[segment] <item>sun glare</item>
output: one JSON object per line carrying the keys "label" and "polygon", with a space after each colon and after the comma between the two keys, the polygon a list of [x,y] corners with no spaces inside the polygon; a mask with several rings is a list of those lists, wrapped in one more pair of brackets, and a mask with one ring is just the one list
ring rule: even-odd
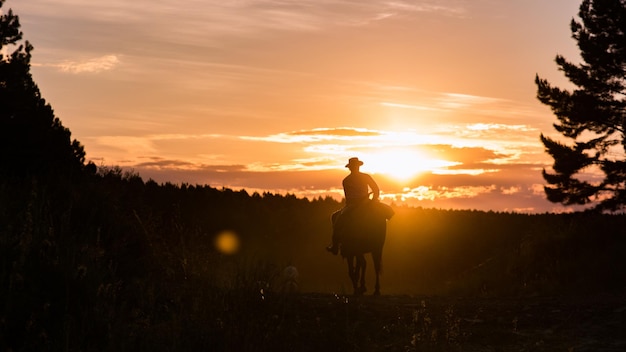
{"label": "sun glare", "polygon": [[456,163],[438,159],[432,159],[417,151],[405,150],[399,150],[396,149],[377,152],[369,154],[363,157],[365,164],[363,169],[373,173],[383,174],[392,178],[398,181],[405,181],[415,177],[424,172],[430,172],[456,164]]}

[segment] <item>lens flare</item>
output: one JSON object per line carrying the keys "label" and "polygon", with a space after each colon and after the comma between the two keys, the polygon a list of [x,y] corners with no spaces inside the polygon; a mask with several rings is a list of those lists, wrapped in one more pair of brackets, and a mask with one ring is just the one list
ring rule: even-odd
{"label": "lens flare", "polygon": [[235,253],[239,250],[240,242],[238,236],[234,232],[230,231],[224,231],[217,235],[215,241],[215,245],[217,250],[224,254],[230,255]]}

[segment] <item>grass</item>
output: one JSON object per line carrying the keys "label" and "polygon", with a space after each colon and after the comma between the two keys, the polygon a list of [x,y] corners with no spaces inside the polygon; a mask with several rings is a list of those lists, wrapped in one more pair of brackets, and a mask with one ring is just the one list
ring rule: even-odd
{"label": "grass", "polygon": [[[104,178],[105,185],[85,183],[79,193],[72,188],[26,183],[23,190],[0,182],[0,235],[0,350],[29,351],[342,351],[578,350],[611,350],[612,346],[623,348],[624,295],[606,298],[597,294],[623,288],[624,249],[623,218],[542,216],[528,217],[467,212],[433,212],[421,210],[398,212],[396,231],[390,235],[389,248],[398,250],[387,258],[383,294],[395,284],[423,282],[423,286],[452,282],[434,295],[393,295],[354,297],[343,292],[337,277],[344,277],[345,264],[324,255],[326,215],[337,205],[276,197],[263,198],[205,188],[193,190]],[[310,285],[301,294],[283,294],[276,288],[282,270],[292,258]],[[213,249],[213,234],[233,226],[245,244],[236,255],[227,256]],[[338,294],[320,293],[321,284],[337,286]],[[529,222],[528,227],[516,226],[514,234],[509,234],[510,221]],[[474,223],[495,228],[488,232]],[[199,197],[186,203],[181,200],[193,196]],[[578,292],[578,299],[566,301]],[[215,205],[202,208],[211,200]]]}

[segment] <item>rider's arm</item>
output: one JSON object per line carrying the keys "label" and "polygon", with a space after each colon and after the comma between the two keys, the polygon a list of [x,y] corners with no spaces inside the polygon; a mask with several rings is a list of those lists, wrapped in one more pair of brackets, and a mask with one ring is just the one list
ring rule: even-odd
{"label": "rider's arm", "polygon": [[373,197],[372,199],[374,200],[378,200],[380,192],[380,190],[378,186],[372,177],[368,175],[368,184],[369,186],[372,190]]}

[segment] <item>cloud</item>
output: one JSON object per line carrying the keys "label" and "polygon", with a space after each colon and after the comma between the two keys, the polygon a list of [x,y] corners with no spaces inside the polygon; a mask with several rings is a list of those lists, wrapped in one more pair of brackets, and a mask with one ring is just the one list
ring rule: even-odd
{"label": "cloud", "polygon": [[296,136],[307,135],[311,135],[342,136],[365,136],[369,137],[374,136],[380,136],[382,133],[378,131],[364,129],[362,128],[338,127],[340,128],[320,128],[309,130],[305,130],[290,132],[290,134]]}
{"label": "cloud", "polygon": [[[117,164],[120,163],[126,166],[132,166],[137,160],[128,160],[128,155],[140,155],[140,158],[154,158],[154,155],[163,155],[167,153],[163,151],[161,144],[166,143],[170,146],[180,145],[184,143],[201,143],[207,140],[221,140],[222,142],[233,138],[233,137],[211,134],[148,134],[146,135],[105,135],[83,138],[83,140],[89,141],[90,151],[88,155],[90,160],[102,158],[98,153],[93,153],[93,149],[97,149],[101,155],[107,155],[114,158],[106,162]],[[212,160],[216,158],[216,155],[197,154],[193,157],[191,153],[188,161],[197,159],[200,160]],[[170,163],[169,168],[173,168],[176,164]],[[158,167],[158,162],[151,166]]]}
{"label": "cloud", "polygon": [[256,0],[234,1],[204,0],[187,0],[183,3],[175,0],[156,1],[140,0],[113,0],[105,1],[59,0],[52,2],[44,0],[31,0],[26,3],[18,3],[14,6],[18,10],[39,18],[55,18],[59,20],[78,19],[87,21],[93,27],[119,25],[141,24],[146,30],[157,28],[153,25],[165,19],[172,25],[166,26],[169,40],[182,37],[187,38],[193,34],[217,38],[224,35],[253,35],[264,30],[313,31],[324,30],[339,26],[362,26],[394,16],[408,16],[414,14],[435,14],[458,17],[466,12],[465,8],[456,1],[422,1],[418,4],[408,1],[391,1],[385,0],[363,1],[312,0],[294,1]]}
{"label": "cloud", "polygon": [[242,165],[208,165],[195,163],[185,160],[178,160],[168,159],[155,158],[151,161],[136,163],[133,167],[141,169],[149,169],[163,171],[170,170],[174,170],[178,171],[183,170],[201,170],[205,172],[224,173],[228,173],[245,171],[246,167]]}
{"label": "cloud", "polygon": [[543,184],[532,184],[530,187],[530,191],[535,195],[544,195],[545,193],[545,188],[544,190],[545,185]]}
{"label": "cloud", "polygon": [[66,61],[59,64],[45,65],[46,66],[52,66],[57,67],[61,71],[75,74],[88,73],[98,73],[111,70],[120,64],[120,60],[117,55],[111,55],[105,55],[100,57],[79,61]]}
{"label": "cloud", "polygon": [[[427,92],[414,89],[410,87],[401,87],[380,85],[376,87],[380,100],[379,104],[390,109],[412,110],[442,114],[454,114],[456,122],[461,122],[471,120],[470,126],[475,125],[474,128],[487,127],[492,130],[499,127],[514,126],[518,129],[523,128],[524,132],[536,132],[537,128],[532,128],[529,123],[537,124],[546,115],[534,105],[501,98],[448,92]],[[479,119],[491,121],[487,126],[480,126],[483,122]]]}
{"label": "cloud", "polygon": [[519,186],[513,186],[511,187],[505,188],[501,188],[501,190],[502,194],[509,195],[515,194],[521,192],[522,190],[523,189]]}
{"label": "cloud", "polygon": [[526,125],[511,125],[492,123],[476,123],[474,124],[467,124],[467,129],[474,131],[499,131],[506,130],[504,131],[526,132],[530,131],[534,133],[538,129],[532,128]]}
{"label": "cloud", "polygon": [[199,163],[185,169],[174,167],[179,164],[189,166],[186,160],[158,158],[147,162],[126,166],[133,169],[145,178],[151,178],[159,182],[190,183],[204,184],[237,189],[250,189],[276,192],[288,191],[298,193],[297,190],[318,194],[335,194],[337,189],[341,187],[341,179],[346,173],[342,170],[273,170],[267,169],[262,171],[254,170],[248,166],[235,164],[209,165]]}
{"label": "cloud", "polygon": [[351,127],[338,127],[334,128],[319,128],[286,132],[265,136],[241,136],[240,139],[278,143],[306,143],[324,148],[329,146],[336,147],[336,145],[325,145],[322,143],[342,143],[351,146],[353,149],[364,148],[396,147],[425,145],[437,140],[436,136],[417,133],[414,131],[390,131]]}
{"label": "cloud", "polygon": [[229,137],[219,134],[182,134],[156,134],[147,136],[148,139],[153,140],[179,140],[200,139],[206,139],[227,138]]}
{"label": "cloud", "polygon": [[421,1],[420,3],[404,1],[397,1],[393,2],[387,2],[390,8],[407,12],[416,12],[441,13],[450,16],[461,17],[465,15],[467,11],[464,7],[458,4],[458,1]]}
{"label": "cloud", "polygon": [[401,103],[387,102],[381,102],[381,105],[389,107],[408,109],[427,111],[443,111],[444,109],[439,108],[430,106]]}
{"label": "cloud", "polygon": [[494,192],[497,189],[495,185],[489,185],[487,186],[463,186],[450,188],[444,186],[440,187],[424,186],[420,186],[413,188],[405,188],[401,193],[384,194],[383,199],[387,198],[388,199],[405,202],[412,200],[423,201],[432,201],[444,199],[461,198],[475,198],[482,194]]}
{"label": "cloud", "polygon": [[[227,173],[236,170],[220,166],[234,161],[240,163],[245,159],[236,161],[228,157],[232,152],[232,148],[241,148],[243,142],[247,147],[272,150],[267,158],[245,163],[248,172],[293,172],[323,170],[342,170],[348,157],[359,156],[367,160],[367,172],[385,174],[386,170],[393,173],[393,168],[389,169],[390,160],[415,160],[415,165],[404,171],[419,174],[430,174],[440,176],[474,176],[487,174],[500,175],[503,171],[526,172],[541,165],[519,160],[519,150],[477,146],[481,141],[472,141],[476,145],[464,146],[460,144],[432,143],[433,138],[411,131],[390,131],[348,127],[329,128],[325,127],[285,132],[263,136],[245,136],[195,133],[148,134],[141,136],[102,136],[92,138],[94,145],[102,149],[115,153],[125,160],[130,152],[151,157],[158,156],[167,160],[154,160],[133,163],[142,168],[173,170],[177,168],[184,170],[210,168],[214,163]],[[207,142],[212,144],[211,154],[205,154]],[[177,161],[182,152],[187,155],[186,162]],[[275,162],[272,153],[281,155],[280,162]],[[288,154],[282,144],[290,144]],[[124,165],[132,166],[133,162],[127,160]],[[497,128],[507,129],[506,125]]]}
{"label": "cloud", "polygon": [[500,153],[493,150],[482,147],[459,147],[447,144],[427,145],[428,153],[439,158],[447,158],[447,159],[460,162],[464,164],[481,162],[508,157],[509,155],[504,153]]}
{"label": "cloud", "polygon": [[[268,164],[264,165],[220,164],[195,163],[184,159],[157,157],[152,156],[143,161],[129,165],[145,179],[150,178],[160,182],[204,184],[219,188],[223,187],[235,190],[245,189],[248,193],[257,192],[270,192],[278,194],[294,194],[300,197],[316,198],[329,196],[341,201],[343,194],[340,181],[347,174],[343,168],[333,168],[331,160],[325,157],[294,160],[290,165]],[[499,209],[503,211],[530,212],[551,211],[555,206],[545,200],[539,174],[535,175],[534,181],[529,181],[526,174],[520,175],[520,168],[529,166],[511,165],[509,169],[503,169],[510,175],[501,177],[490,177],[435,175],[419,178],[411,185],[399,188],[391,185],[385,178],[379,175],[375,176],[383,192],[382,197],[384,201],[413,206],[459,209],[478,209],[482,210]]]}
{"label": "cloud", "polygon": [[[309,159],[294,160],[286,165],[265,166],[257,165],[256,170],[301,170],[339,167],[348,156],[361,156],[369,160],[369,171],[384,174],[388,163],[380,159],[400,158],[419,160],[417,165],[424,168],[420,173],[429,172],[435,175],[471,175],[496,174],[519,163],[524,170],[536,166],[520,160],[521,151],[515,144],[509,145],[510,141],[503,139],[500,143],[493,139],[486,143],[482,138],[481,133],[497,131],[510,131],[519,134],[526,130],[526,126],[497,124],[472,125],[472,129],[476,131],[476,135],[457,140],[453,144],[437,142],[446,138],[420,134],[413,131],[388,131],[348,127],[328,128],[320,128],[287,132],[266,136],[243,136],[242,139],[258,142],[286,144],[300,144],[301,151],[313,156]],[[310,164],[302,163],[301,160],[313,161]]]}
{"label": "cloud", "polygon": [[148,138],[136,136],[98,136],[90,138],[96,146],[117,150],[125,154],[131,151],[137,152],[141,154],[148,154],[158,152],[152,141]]}
{"label": "cloud", "polygon": [[369,138],[381,136],[385,134],[379,131],[360,128],[342,127],[337,128],[320,128],[308,130],[303,130],[281,133],[263,137],[245,136],[241,136],[242,139],[282,143],[312,143],[326,141],[348,141],[353,140],[356,138]]}

